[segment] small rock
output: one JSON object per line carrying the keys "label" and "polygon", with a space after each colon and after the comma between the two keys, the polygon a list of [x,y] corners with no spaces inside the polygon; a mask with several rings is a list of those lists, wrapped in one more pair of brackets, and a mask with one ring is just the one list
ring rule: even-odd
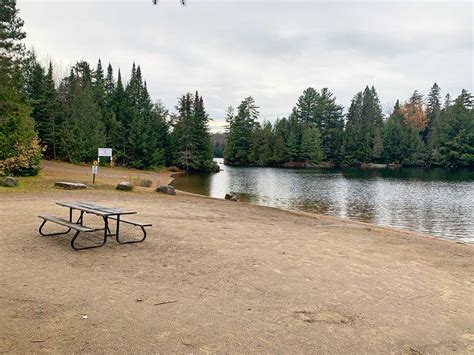
{"label": "small rock", "polygon": [[156,192],[162,193],[170,195],[176,195],[175,189],[173,186],[169,185],[162,185],[158,187],[157,186]]}
{"label": "small rock", "polygon": [[82,183],[68,182],[55,182],[55,186],[63,188],[69,190],[86,189],[87,187],[88,186]]}
{"label": "small rock", "polygon": [[5,178],[1,180],[0,179],[0,184],[1,186],[10,187],[14,187],[18,185],[18,181],[16,178],[9,176]]}
{"label": "small rock", "polygon": [[137,297],[136,302],[143,302],[143,300],[139,298],[138,299]]}
{"label": "small rock", "polygon": [[81,318],[86,319],[89,317],[87,315],[82,315],[84,316]]}
{"label": "small rock", "polygon": [[235,194],[226,194],[225,196],[225,200],[235,201],[235,202],[239,201],[239,196]]}
{"label": "small rock", "polygon": [[118,190],[125,191],[131,191],[133,190],[133,186],[130,182],[124,181],[126,182],[121,182],[117,185],[116,189]]}

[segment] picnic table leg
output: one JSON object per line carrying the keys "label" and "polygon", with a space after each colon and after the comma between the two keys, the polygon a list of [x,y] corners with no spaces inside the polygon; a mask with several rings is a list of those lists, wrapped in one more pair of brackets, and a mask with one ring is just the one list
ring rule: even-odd
{"label": "picnic table leg", "polygon": [[[82,250],[96,248],[101,247],[105,245],[107,241],[109,227],[108,229],[108,220],[106,216],[104,219],[105,224],[104,231],[104,238],[102,243],[98,245],[89,246],[85,247],[76,247],[75,245],[75,241],[76,239],[79,235],[80,231],[77,231],[71,241],[71,246],[75,251]],[[81,212],[80,221],[82,226],[82,224],[83,212]]]}
{"label": "picnic table leg", "polygon": [[117,215],[116,226],[116,239],[118,243],[119,241],[119,236],[120,220],[120,215]]}
{"label": "picnic table leg", "polygon": [[[143,242],[146,239],[147,235],[145,228],[142,226],[140,226],[141,229],[143,233],[143,238],[138,240],[122,241],[120,241],[119,237],[120,237],[118,232],[117,231],[116,238],[117,243],[122,244],[126,244]],[[117,229],[118,227],[119,217],[118,219],[117,217]]]}

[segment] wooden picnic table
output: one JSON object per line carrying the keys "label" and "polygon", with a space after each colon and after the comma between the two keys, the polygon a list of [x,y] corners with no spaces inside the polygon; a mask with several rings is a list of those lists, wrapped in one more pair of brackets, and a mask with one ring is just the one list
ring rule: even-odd
{"label": "wooden picnic table", "polygon": [[[127,210],[119,208],[100,205],[92,202],[75,201],[73,202],[56,202],[58,205],[69,208],[69,221],[60,217],[49,215],[41,215],[38,217],[44,220],[39,228],[39,233],[43,236],[51,236],[64,235],[69,233],[73,228],[76,232],[71,242],[71,247],[76,250],[90,249],[104,246],[107,242],[107,238],[115,236],[117,243],[122,244],[126,244],[142,242],[146,239],[147,234],[145,228],[151,226],[151,224],[142,222],[134,221],[127,219],[121,216],[135,214],[137,211]],[[75,241],[81,232],[86,233],[100,231],[104,230],[103,240],[100,244],[91,246],[79,247],[75,245]],[[124,223],[140,227],[143,233],[142,239],[124,241],[120,240],[120,223]],[[84,214],[93,214],[103,218],[104,224],[104,228],[99,228],[89,227],[84,225]],[[47,221],[69,228],[65,232],[53,233],[44,233],[42,230]],[[115,221],[115,233],[112,233],[110,228],[109,219]],[[73,211],[79,211],[79,216],[77,220],[73,223]]]}

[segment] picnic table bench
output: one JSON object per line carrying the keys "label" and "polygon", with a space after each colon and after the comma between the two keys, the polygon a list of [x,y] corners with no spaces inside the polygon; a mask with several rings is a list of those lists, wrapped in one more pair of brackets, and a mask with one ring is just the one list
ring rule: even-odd
{"label": "picnic table bench", "polygon": [[[72,230],[76,231],[70,243],[73,250],[81,250],[95,248],[104,246],[107,242],[107,238],[115,236],[117,243],[122,244],[126,244],[142,242],[147,238],[146,227],[152,226],[152,224],[131,220],[127,218],[123,218],[124,215],[136,214],[136,211],[126,210],[118,208],[99,205],[89,202],[76,201],[74,202],[57,202],[58,205],[69,208],[69,219],[67,220],[60,217],[49,215],[38,215],[43,221],[39,228],[39,233],[43,236],[54,236],[67,234]],[[104,231],[102,242],[100,244],[82,247],[76,246],[75,242],[80,233],[87,233],[100,231]],[[140,228],[143,234],[143,238],[136,240],[120,240],[120,223],[129,224]],[[84,214],[93,214],[103,218],[104,224],[103,228],[88,227],[84,225]],[[64,232],[47,233],[43,232],[43,228],[48,221],[69,228]],[[111,232],[109,220],[115,221],[115,233]],[[73,211],[79,211],[79,218],[73,223]]]}

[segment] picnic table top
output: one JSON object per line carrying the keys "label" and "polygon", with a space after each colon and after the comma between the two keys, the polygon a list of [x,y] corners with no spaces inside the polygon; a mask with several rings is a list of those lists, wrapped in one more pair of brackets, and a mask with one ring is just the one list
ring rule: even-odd
{"label": "picnic table top", "polygon": [[68,202],[56,202],[58,205],[66,207],[83,211],[89,213],[91,213],[102,216],[109,216],[120,215],[135,214],[138,212],[130,210],[125,210],[120,208],[105,206],[96,204],[92,202],[76,201],[70,201]]}

